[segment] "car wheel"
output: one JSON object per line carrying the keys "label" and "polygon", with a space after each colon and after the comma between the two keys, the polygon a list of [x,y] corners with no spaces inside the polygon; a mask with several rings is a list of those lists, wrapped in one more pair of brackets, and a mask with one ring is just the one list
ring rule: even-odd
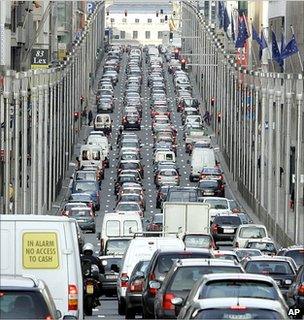
{"label": "car wheel", "polygon": [[122,300],[118,300],[118,311],[119,315],[125,315],[126,310],[125,305],[125,304],[120,301]]}
{"label": "car wheel", "polygon": [[135,319],[135,314],[134,309],[128,308],[126,308],[125,317],[127,319]]}

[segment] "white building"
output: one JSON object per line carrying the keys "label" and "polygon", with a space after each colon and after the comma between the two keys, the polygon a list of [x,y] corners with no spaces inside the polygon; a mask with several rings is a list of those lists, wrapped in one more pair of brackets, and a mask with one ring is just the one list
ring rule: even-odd
{"label": "white building", "polygon": [[111,42],[140,44],[144,45],[148,44],[152,44],[156,45],[169,43],[169,36],[170,30],[169,25],[169,21],[171,17],[172,7],[164,1],[164,3],[145,4],[143,3],[115,3],[107,8],[106,17],[106,28],[110,28]]}

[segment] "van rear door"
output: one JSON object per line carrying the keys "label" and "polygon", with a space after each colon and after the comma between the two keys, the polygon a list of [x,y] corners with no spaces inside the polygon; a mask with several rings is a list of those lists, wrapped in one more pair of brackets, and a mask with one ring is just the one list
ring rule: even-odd
{"label": "van rear door", "polygon": [[0,274],[16,274],[16,255],[15,250],[16,246],[15,227],[15,221],[8,221],[2,220],[0,223],[0,267],[1,265]]}
{"label": "van rear door", "polygon": [[30,221],[16,221],[16,248],[17,252],[16,256],[21,258],[16,263],[16,274],[30,274],[46,281],[53,297],[57,308],[64,315],[68,314],[68,294],[69,290],[68,259],[69,252],[72,251],[72,245],[67,246],[65,234],[64,223],[49,222],[44,224],[42,229],[42,223],[37,223]]}

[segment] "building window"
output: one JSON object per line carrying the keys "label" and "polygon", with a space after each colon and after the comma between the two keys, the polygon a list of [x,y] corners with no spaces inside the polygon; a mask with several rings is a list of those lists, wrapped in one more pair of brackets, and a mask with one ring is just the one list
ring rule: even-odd
{"label": "building window", "polygon": [[133,39],[138,39],[138,31],[133,31]]}
{"label": "building window", "polygon": [[125,39],[125,35],[126,35],[125,31],[120,31],[120,37],[121,39]]}
{"label": "building window", "polygon": [[152,19],[147,19],[148,24],[149,23],[152,23]]}
{"label": "building window", "polygon": [[127,18],[123,18],[122,21],[124,23],[128,22],[127,21]]}
{"label": "building window", "polygon": [[150,39],[151,35],[150,31],[146,31],[145,33],[145,37],[146,39]]}
{"label": "building window", "polygon": [[164,23],[166,21],[164,19],[160,19],[160,23]]}
{"label": "building window", "polygon": [[110,21],[112,22],[110,23],[112,23],[116,22],[115,21],[114,17],[113,19],[112,17]]}
{"label": "building window", "polygon": [[158,31],[158,39],[162,39],[163,37],[163,32],[162,31]]}
{"label": "building window", "polygon": [[118,40],[119,39],[119,35],[114,35],[114,39]]}
{"label": "building window", "polygon": [[139,23],[139,19],[135,19],[135,23]]}

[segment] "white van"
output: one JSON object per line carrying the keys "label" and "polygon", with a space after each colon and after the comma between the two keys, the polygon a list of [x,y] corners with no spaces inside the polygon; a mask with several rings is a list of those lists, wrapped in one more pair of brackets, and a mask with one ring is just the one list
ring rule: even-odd
{"label": "white van", "polygon": [[251,239],[257,240],[258,239],[265,239],[269,240],[269,235],[267,230],[265,226],[264,225],[256,224],[245,224],[241,225],[240,225],[236,231],[233,243],[233,247],[240,248],[244,248],[247,241]]}
{"label": "white van", "polygon": [[131,213],[105,213],[104,215],[100,237],[100,242],[101,246],[100,250],[103,251],[107,246],[107,242],[109,238],[118,237],[128,237],[133,236],[134,233],[143,233],[143,228],[141,218],[138,214],[129,212]]}
{"label": "white van", "polygon": [[105,136],[98,135],[94,134],[91,133],[88,137],[87,142],[88,145],[97,146],[101,149],[104,160],[105,167],[109,168],[109,158],[110,146],[108,140],[109,139]]}
{"label": "white van", "polygon": [[154,163],[162,162],[164,161],[175,162],[176,160],[175,153],[173,151],[165,150],[158,150],[160,151],[156,151],[154,157]]}
{"label": "white van", "polygon": [[49,288],[57,309],[60,310],[62,315],[71,315],[75,316],[79,319],[83,319],[83,285],[81,265],[76,226],[77,222],[73,219],[64,217],[45,215],[33,215],[18,214],[14,215],[0,215],[0,274],[25,275],[30,275],[43,280]]}
{"label": "white van", "polygon": [[97,114],[94,120],[94,130],[100,130],[108,134],[112,131],[112,121],[109,114]]}
{"label": "white van", "polygon": [[191,160],[191,167],[189,179],[192,182],[199,179],[203,167],[213,167],[217,165],[215,157],[214,149],[210,148],[211,149],[205,148],[195,148],[192,153]]}
{"label": "white van", "polygon": [[101,146],[93,145],[82,145],[80,149],[80,155],[79,159],[80,163],[80,167],[91,166],[97,166],[101,170],[104,166],[105,157],[100,147]]}
{"label": "white van", "polygon": [[128,283],[129,278],[136,264],[141,260],[150,260],[155,251],[159,249],[168,250],[183,250],[185,246],[182,240],[175,237],[141,237],[135,238],[131,240],[128,248],[124,255],[122,265],[118,279],[117,284],[118,308],[119,315],[123,315],[125,312],[125,300]]}

